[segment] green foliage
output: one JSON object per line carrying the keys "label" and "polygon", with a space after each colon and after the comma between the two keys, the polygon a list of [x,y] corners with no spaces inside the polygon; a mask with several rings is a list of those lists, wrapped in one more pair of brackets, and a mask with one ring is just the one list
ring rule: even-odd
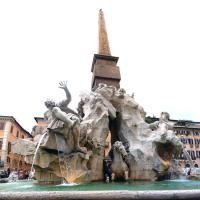
{"label": "green foliage", "polygon": [[153,116],[153,117],[148,116],[145,118],[145,122],[149,124],[150,124],[156,121],[159,121],[159,118],[157,118]]}

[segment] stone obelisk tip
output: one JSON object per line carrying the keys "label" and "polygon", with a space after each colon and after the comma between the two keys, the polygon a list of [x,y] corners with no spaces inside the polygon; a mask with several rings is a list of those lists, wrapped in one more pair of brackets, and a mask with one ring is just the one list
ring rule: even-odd
{"label": "stone obelisk tip", "polygon": [[99,47],[98,54],[105,55],[111,55],[109,43],[108,38],[106,27],[104,16],[103,10],[101,8],[99,11]]}

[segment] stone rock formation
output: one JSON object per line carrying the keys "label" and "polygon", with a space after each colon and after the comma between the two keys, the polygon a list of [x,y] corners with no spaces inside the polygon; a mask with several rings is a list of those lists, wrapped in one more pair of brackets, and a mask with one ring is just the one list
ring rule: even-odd
{"label": "stone rock formation", "polygon": [[[171,165],[172,160],[182,149],[182,144],[175,135],[172,130],[173,126],[169,121],[169,114],[165,112],[161,114],[160,121],[152,124],[147,124],[144,119],[146,114],[144,110],[135,100],[133,95],[129,96],[123,88],[117,89],[115,87],[104,84],[99,84],[95,91],[82,94],[78,110],[80,115],[69,112],[67,108],[69,101],[65,100],[60,104],[56,104],[50,101],[46,105],[49,110],[45,114],[47,117],[48,124],[42,133],[35,134],[34,141],[19,140],[14,145],[14,153],[23,153],[26,157],[26,162],[34,164],[36,179],[42,183],[58,183],[64,180],[68,182],[87,182],[104,180],[104,168],[105,152],[107,145],[107,140],[108,134],[111,134],[111,144],[112,148],[109,154],[111,162],[111,168],[114,180],[120,179],[145,180],[149,180],[153,181],[162,178],[168,171]],[[65,83],[61,83],[61,88],[64,89],[68,98],[70,95]],[[22,148],[19,150],[19,144]]]}
{"label": "stone rock formation", "polygon": [[[100,84],[98,88],[93,92],[82,97],[83,107],[83,111],[86,115],[83,119],[82,126],[86,121],[88,125],[93,124],[87,131],[88,140],[94,140],[97,135],[101,137],[97,141],[101,143],[99,146],[104,146],[105,139],[109,130],[112,136],[112,145],[117,141],[121,141],[127,151],[127,155],[124,159],[129,167],[129,178],[135,180],[155,180],[159,177],[167,173],[174,155],[179,153],[182,148],[182,143],[177,138],[171,129],[173,127],[169,122],[165,115],[169,115],[166,113],[162,113],[160,122],[157,124],[147,124],[144,119],[146,114],[143,108],[135,101],[134,97],[127,94],[125,90],[121,88],[117,90],[111,86],[107,86],[104,84]],[[100,118],[96,116],[101,116],[101,120],[98,120],[98,123],[94,120]],[[102,113],[106,113],[103,118]]]}
{"label": "stone rock formation", "polygon": [[[72,110],[67,107],[71,100],[71,95],[67,87],[66,82],[60,82],[60,88],[64,90],[67,98],[63,101],[57,104],[51,100],[47,100],[45,104],[48,109],[45,113],[45,117],[47,121],[47,126],[42,132],[40,127],[35,127],[34,130],[35,136],[33,141],[18,140],[13,146],[13,151],[18,154],[21,153],[26,156],[26,163],[32,163],[35,169],[35,178],[41,183],[59,183],[63,180],[69,183],[74,182],[86,182],[90,180],[90,171],[87,167],[87,163],[91,154],[91,151],[87,151],[86,147],[80,147],[79,143],[80,135],[80,119],[78,115],[70,111]],[[19,145],[22,145],[19,151]]]}
{"label": "stone rock formation", "polygon": [[111,168],[113,175],[113,180],[125,180],[127,179],[126,172],[128,172],[128,167],[125,161],[124,160],[127,155],[128,155],[126,151],[124,146],[123,146],[122,142],[118,141],[116,141],[113,145],[113,158],[111,166]]}
{"label": "stone rock formation", "polygon": [[83,138],[83,142],[82,143],[86,146],[88,150],[92,151],[92,154],[88,165],[92,175],[92,181],[104,180],[103,179],[103,165],[104,155],[106,144],[106,139],[109,133],[109,117],[113,118],[117,117],[115,115],[116,111],[114,107],[112,105],[108,100],[111,96],[112,90],[111,92],[109,87],[108,90],[107,94],[107,99],[105,99],[100,93],[94,92],[93,92],[82,94],[81,100],[83,104],[82,108],[83,110],[84,115],[83,120],[81,123],[81,137]]}

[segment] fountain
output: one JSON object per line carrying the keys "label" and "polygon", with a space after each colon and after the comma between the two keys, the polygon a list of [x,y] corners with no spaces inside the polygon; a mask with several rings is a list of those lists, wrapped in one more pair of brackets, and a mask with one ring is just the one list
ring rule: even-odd
{"label": "fountain", "polygon": [[[34,176],[37,180],[37,184],[34,182],[19,183],[11,185],[7,187],[3,185],[3,191],[15,191],[11,196],[9,193],[0,193],[0,199],[57,199],[121,199],[160,199],[198,199],[200,194],[198,190],[187,190],[190,189],[199,189],[199,182],[186,180],[166,181],[159,182],[155,180],[162,180],[168,172],[172,166],[173,158],[183,150],[183,145],[175,135],[173,131],[173,125],[169,120],[169,114],[165,112],[161,113],[160,120],[151,124],[145,123],[145,111],[135,100],[133,96],[126,93],[124,89],[101,84],[93,91],[82,94],[77,113],[68,108],[70,93],[65,82],[60,83],[68,98],[57,104],[48,100],[45,104],[49,110],[45,114],[48,123],[46,129],[35,128],[36,133],[33,141],[21,139],[13,145],[13,152],[26,156],[26,161],[33,165],[35,172]],[[108,155],[105,153],[108,146],[107,140],[109,133],[111,134],[110,145],[112,147]],[[101,183],[104,179],[107,183]],[[116,181],[125,181],[123,182],[114,182]],[[24,191],[19,193],[17,191]]]}
{"label": "fountain", "polygon": [[[100,29],[102,29],[99,39],[101,40],[99,54],[95,54],[92,67],[92,72],[94,69],[99,73],[98,68],[101,72],[101,64],[109,65],[109,72],[111,77],[100,77],[94,74],[92,85],[92,91],[88,92],[82,93],[78,108],[78,113],[67,107],[71,101],[71,95],[68,89],[66,82],[60,82],[59,86],[65,93],[66,99],[58,103],[48,99],[45,103],[47,110],[44,115],[48,125],[44,128],[40,127],[34,127],[34,136],[33,141],[19,138],[12,148],[13,153],[19,154],[25,156],[26,162],[32,165],[31,170],[37,180],[37,184],[32,184],[36,182],[19,183],[17,188],[21,187],[22,191],[28,191],[22,195],[19,192],[12,196],[5,193],[0,193],[0,199],[91,199],[156,199],[175,199],[176,197],[180,199],[194,199],[200,196],[200,192],[196,191],[176,191],[172,190],[178,188],[175,182],[165,181],[160,185],[156,180],[164,180],[170,169],[175,157],[181,153],[183,149],[183,145],[175,135],[173,131],[173,123],[169,121],[169,114],[166,112],[162,112],[159,121],[149,124],[145,122],[146,113],[141,105],[136,102],[134,96],[127,94],[125,89],[119,87],[120,74],[116,65],[118,58],[111,56],[102,12],[100,9]],[[198,189],[198,182],[189,182],[190,184],[180,182],[179,189],[191,189],[191,183],[193,184],[193,188]],[[145,190],[166,189],[166,188],[173,191],[149,192],[140,191],[134,192],[130,190]],[[15,187],[5,187],[3,191],[16,191]],[[51,192],[57,190],[70,190],[74,192]],[[98,192],[95,190],[122,190],[126,191],[109,191]],[[52,191],[43,193],[31,192],[37,190]],[[89,190],[89,192],[77,192],[77,190]],[[92,188],[96,191],[91,193]],[[123,184],[117,181],[124,181]],[[108,140],[110,134],[112,137]]]}
{"label": "fountain", "polygon": [[[145,123],[145,111],[135,100],[133,96],[126,94],[125,90],[121,88],[117,89],[113,86],[108,86],[105,84],[101,84],[93,91],[81,95],[81,103],[79,103],[79,114],[67,107],[72,98],[65,82],[61,82],[60,87],[65,91],[67,98],[56,105],[51,99],[45,102],[48,110],[45,114],[48,123],[46,129],[36,135],[33,141],[19,140],[20,145],[16,143],[13,147],[13,152],[26,156],[26,162],[32,164],[35,170],[35,177],[39,183],[48,184],[58,184],[64,181],[68,183],[84,183],[104,180],[103,162],[108,158],[111,162],[110,166],[112,173],[112,180],[128,180],[151,181],[160,180],[167,174],[174,156],[182,151],[182,144],[175,135],[172,130],[173,126],[169,121],[169,114],[165,112],[161,113],[160,121],[150,124]],[[111,133],[111,150],[108,157],[105,156],[106,142],[109,132]]]}

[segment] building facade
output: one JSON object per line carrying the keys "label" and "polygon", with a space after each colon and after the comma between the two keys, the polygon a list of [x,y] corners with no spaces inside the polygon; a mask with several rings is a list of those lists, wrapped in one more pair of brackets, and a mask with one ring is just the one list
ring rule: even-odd
{"label": "building facade", "polygon": [[46,127],[47,125],[47,121],[42,117],[34,117],[35,120],[37,124],[36,126]]}
{"label": "building facade", "polygon": [[[176,122],[174,129],[175,133],[177,136],[180,139],[184,146],[186,151],[187,151],[191,158],[193,162],[193,166],[198,167],[200,167],[200,122],[195,122],[184,120],[180,120]],[[186,167],[190,167],[191,163],[187,160],[185,155],[182,153],[180,156],[179,161],[180,165],[184,168]]]}
{"label": "building facade", "polygon": [[[200,122],[195,122],[188,120],[169,120],[174,123],[174,131],[176,135],[180,140],[182,142],[185,149],[187,151],[191,158],[193,163],[193,166],[198,167],[200,167]],[[187,158],[183,152],[182,153],[178,159],[179,161],[179,165],[183,168],[187,167],[191,167],[191,163]],[[146,120],[147,123],[152,123],[159,120],[159,118],[153,117],[147,117]]]}
{"label": "building facade", "polygon": [[35,120],[37,124],[34,126],[33,126],[32,130],[31,135],[34,137],[39,134],[42,134],[46,128],[47,124],[47,121],[42,117],[34,117]]}
{"label": "building facade", "polygon": [[5,169],[6,171],[9,167],[12,170],[20,169],[27,170],[31,167],[25,162],[24,157],[25,156],[20,155],[16,155],[12,153],[12,143],[16,141],[19,138],[24,139],[28,138],[32,138],[32,135],[21,126],[16,120],[13,116],[0,116],[0,155],[1,167]]}

